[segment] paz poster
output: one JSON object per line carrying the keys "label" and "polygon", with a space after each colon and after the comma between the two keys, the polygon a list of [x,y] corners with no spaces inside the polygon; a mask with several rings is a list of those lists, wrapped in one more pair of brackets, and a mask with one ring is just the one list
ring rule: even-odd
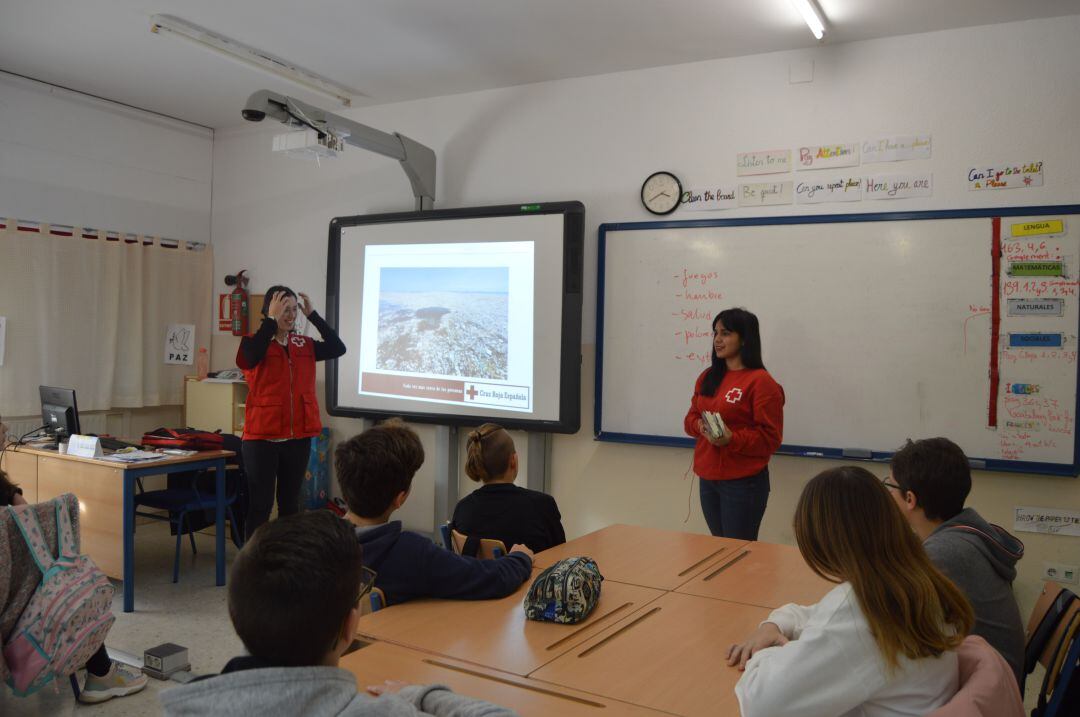
{"label": "paz poster", "polygon": [[189,324],[172,324],[167,327],[165,345],[164,364],[187,365],[192,365],[194,361],[194,343],[195,325]]}
{"label": "paz poster", "polygon": [[1033,161],[1025,163],[996,165],[987,165],[971,168],[968,173],[969,190],[1022,188],[1043,186],[1043,161]]}
{"label": "paz poster", "polygon": [[846,144],[811,146],[799,147],[798,152],[798,163],[796,169],[801,171],[805,170],[857,166],[860,162],[860,151],[858,143]]}

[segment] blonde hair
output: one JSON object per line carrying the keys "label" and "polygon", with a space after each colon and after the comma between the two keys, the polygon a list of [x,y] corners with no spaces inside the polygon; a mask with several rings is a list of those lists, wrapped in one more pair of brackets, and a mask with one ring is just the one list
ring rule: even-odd
{"label": "blonde hair", "polygon": [[494,423],[486,423],[468,434],[465,470],[469,478],[478,482],[486,482],[503,476],[509,468],[511,458],[516,452],[513,440],[505,429]]}
{"label": "blonde hair", "polygon": [[807,484],[796,506],[793,528],[800,552],[815,574],[833,582],[849,581],[888,669],[897,668],[900,654],[911,659],[934,657],[958,647],[975,622],[972,607],[962,592],[931,563],[920,542],[879,480],[863,468],[847,466],[822,471]]}

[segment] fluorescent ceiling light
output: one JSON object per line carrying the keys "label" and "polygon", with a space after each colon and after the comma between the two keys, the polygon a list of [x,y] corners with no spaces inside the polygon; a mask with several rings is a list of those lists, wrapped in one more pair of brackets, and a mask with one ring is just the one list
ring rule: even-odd
{"label": "fluorescent ceiling light", "polygon": [[823,22],[820,16],[811,0],[790,0],[798,11],[817,40],[821,40],[824,36],[825,30]]}
{"label": "fluorescent ceiling light", "polygon": [[365,96],[361,92],[342,85],[272,54],[247,45],[173,16],[165,15],[153,15],[151,19],[151,32],[172,34],[226,57],[267,72],[339,101],[346,106],[351,106],[353,96]]}

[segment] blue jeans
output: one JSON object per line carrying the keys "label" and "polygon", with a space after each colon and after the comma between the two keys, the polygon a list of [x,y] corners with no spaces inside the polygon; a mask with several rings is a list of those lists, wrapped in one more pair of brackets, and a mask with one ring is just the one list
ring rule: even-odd
{"label": "blue jeans", "polygon": [[748,540],[757,540],[759,527],[765,511],[770,490],[768,466],[750,477],[730,480],[711,480],[699,479],[701,506],[711,534],[715,536]]}

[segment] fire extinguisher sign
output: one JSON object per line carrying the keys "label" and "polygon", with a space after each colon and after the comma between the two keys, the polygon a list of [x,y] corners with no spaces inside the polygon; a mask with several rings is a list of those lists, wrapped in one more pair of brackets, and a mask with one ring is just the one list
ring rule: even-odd
{"label": "fire extinguisher sign", "polygon": [[232,318],[230,308],[230,294],[224,293],[219,295],[218,314],[218,332],[231,332],[232,328]]}
{"label": "fire extinguisher sign", "polygon": [[165,341],[164,364],[175,364],[192,365],[194,361],[194,344],[195,324],[172,324],[167,327]]}

